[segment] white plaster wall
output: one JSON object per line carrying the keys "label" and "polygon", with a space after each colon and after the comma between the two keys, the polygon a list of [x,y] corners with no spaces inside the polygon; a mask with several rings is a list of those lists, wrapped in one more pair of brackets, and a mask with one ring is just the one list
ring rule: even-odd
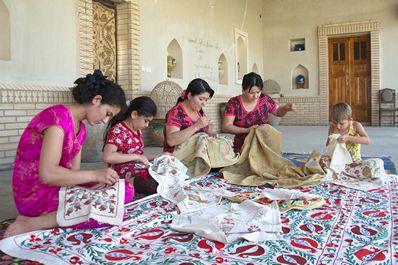
{"label": "white plaster wall", "polygon": [[[317,26],[323,24],[336,23],[374,19],[381,22],[381,87],[394,87],[398,89],[398,80],[396,76],[398,65],[398,0],[336,0],[332,1],[316,0],[264,0],[264,14],[263,23],[264,37],[264,73],[265,79],[274,79],[279,83],[285,96],[297,96],[318,95],[319,91],[318,52],[318,45]],[[291,73],[298,64],[304,65],[309,70],[309,90],[291,90]],[[289,39],[305,38],[306,51],[301,52],[289,52]]]}
{"label": "white plaster wall", "polygon": [[11,84],[46,85],[63,86],[71,86],[73,81],[78,77],[78,38],[77,9],[75,1],[69,0],[3,0],[8,9],[10,14],[11,34],[11,60],[0,60],[0,83]]}
{"label": "white plaster wall", "polygon": [[[174,38],[178,41],[182,49],[183,57],[183,79],[170,79],[185,88],[192,79],[198,77],[206,79],[218,95],[235,95],[241,93],[241,86],[235,83],[235,62],[234,39],[234,27],[248,33],[248,70],[251,71],[251,67],[255,62],[261,74],[263,66],[263,58],[262,17],[262,10],[263,4],[262,0],[157,0],[153,1],[139,0],[141,23],[141,40],[140,44],[141,72],[141,89],[150,91],[159,82],[167,79],[167,72],[166,61],[168,44]],[[228,62],[228,85],[218,85],[218,58],[223,52]]]}

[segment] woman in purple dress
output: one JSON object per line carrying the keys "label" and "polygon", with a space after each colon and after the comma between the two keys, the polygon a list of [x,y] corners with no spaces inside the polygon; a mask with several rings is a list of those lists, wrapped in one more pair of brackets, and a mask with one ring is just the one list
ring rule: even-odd
{"label": "woman in purple dress", "polygon": [[[81,148],[86,138],[86,130],[83,120],[87,120],[90,125],[105,123],[113,116],[119,113],[126,105],[125,95],[121,87],[105,77],[100,70],[96,70],[93,74],[89,74],[85,77],[76,80],[72,93],[76,103],[69,105],[56,105],[45,109],[34,117],[21,136],[16,155],[12,182],[14,198],[19,215],[16,219],[8,228],[5,233],[6,237],[36,230],[57,227],[56,215],[59,199],[58,195],[61,187],[93,183],[104,183],[110,185],[114,184],[119,178],[118,174],[111,168],[106,168],[95,170],[80,170],[81,156]],[[89,221],[73,226],[79,228],[91,228],[103,226],[94,220]],[[133,190],[127,182],[125,188],[125,202],[130,201],[133,196]]]}

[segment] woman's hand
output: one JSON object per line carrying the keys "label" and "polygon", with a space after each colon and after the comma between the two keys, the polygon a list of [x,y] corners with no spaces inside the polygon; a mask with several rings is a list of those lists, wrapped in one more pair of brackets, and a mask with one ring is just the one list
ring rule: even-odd
{"label": "woman's hand", "polygon": [[210,125],[211,123],[211,122],[207,117],[203,116],[198,119],[194,125],[197,130],[199,130],[205,127]]}
{"label": "woman's hand", "polygon": [[283,106],[286,110],[286,112],[292,111],[296,111],[296,108],[294,103],[288,103]]}
{"label": "woman's hand", "polygon": [[281,117],[285,116],[287,112],[294,111],[296,111],[296,108],[294,103],[286,103],[286,104],[280,107],[274,112],[272,113],[275,115],[279,117]]}
{"label": "woman's hand", "polygon": [[94,171],[95,173],[95,179],[96,179],[98,183],[104,183],[108,185],[113,185],[119,178],[118,174],[113,169],[109,168],[102,168],[104,169],[99,169]]}

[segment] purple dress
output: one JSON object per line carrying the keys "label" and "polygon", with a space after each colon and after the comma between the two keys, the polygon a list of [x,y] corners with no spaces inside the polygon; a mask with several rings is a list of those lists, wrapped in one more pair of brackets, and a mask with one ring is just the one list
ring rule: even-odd
{"label": "purple dress", "polygon": [[[57,211],[58,206],[60,186],[47,185],[40,180],[39,173],[39,168],[40,154],[43,141],[42,134],[45,129],[51,126],[59,126],[64,132],[64,138],[61,159],[59,165],[68,169],[72,169],[72,160],[79,152],[86,138],[86,127],[81,121],[80,126],[80,131],[75,137],[74,132],[74,122],[69,108],[63,105],[55,105],[44,110],[34,117],[21,136],[17,150],[13,174],[13,191],[15,203],[19,214],[32,217],[42,215],[46,213]],[[125,202],[129,202],[134,194],[132,187],[126,181]],[[85,223],[79,224],[73,227],[86,228],[103,226],[92,220]]]}

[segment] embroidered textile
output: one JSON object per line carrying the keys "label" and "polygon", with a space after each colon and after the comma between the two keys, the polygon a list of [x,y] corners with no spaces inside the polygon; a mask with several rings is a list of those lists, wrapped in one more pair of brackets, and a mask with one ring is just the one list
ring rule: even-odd
{"label": "embroidered textile", "polygon": [[281,137],[281,133],[269,125],[263,125],[256,128],[252,128],[245,140],[239,160],[236,164],[222,169],[221,171],[227,181],[233,184],[252,186],[259,186],[267,184],[279,187],[295,187],[318,184],[322,182],[321,175],[325,174],[319,163],[321,156],[320,152],[313,152],[310,156],[305,164],[298,167],[291,162],[280,155]]}
{"label": "embroidered textile", "polygon": [[188,168],[187,174],[191,177],[197,177],[206,175],[210,172],[211,168],[219,168],[235,164],[239,159],[239,155],[234,152],[231,140],[221,136],[213,137],[205,133],[199,133],[194,135],[180,145],[176,146],[173,154],[177,158]]}
{"label": "embroidered textile", "polygon": [[125,183],[124,179],[120,179],[111,186],[103,184],[98,184],[92,187],[73,186],[71,187],[61,187],[59,194],[59,203],[57,213],[57,222],[59,226],[70,226],[88,221],[88,220],[93,219],[101,223],[105,223],[113,225],[119,225],[123,222],[124,209],[125,187]]}

